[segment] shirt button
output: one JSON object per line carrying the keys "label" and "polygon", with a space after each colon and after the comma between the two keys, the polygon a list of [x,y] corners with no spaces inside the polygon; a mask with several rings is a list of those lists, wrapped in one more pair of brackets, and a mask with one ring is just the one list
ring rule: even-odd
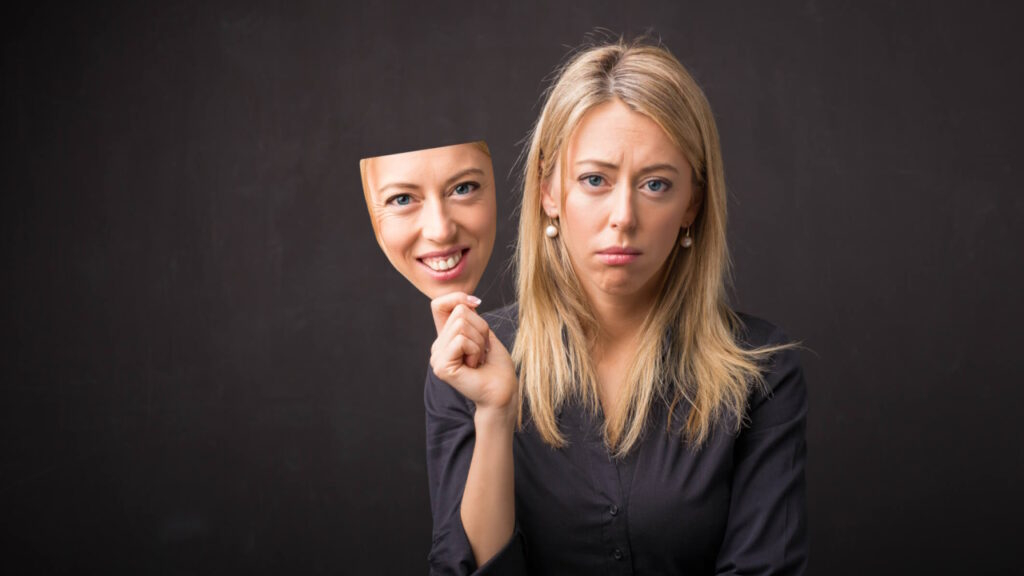
{"label": "shirt button", "polygon": [[613,553],[613,557],[617,560],[621,560],[623,558],[623,554],[621,550],[619,549],[615,549]]}
{"label": "shirt button", "polygon": [[610,515],[614,516],[618,514],[619,509],[617,505],[614,504],[610,506],[609,511]]}

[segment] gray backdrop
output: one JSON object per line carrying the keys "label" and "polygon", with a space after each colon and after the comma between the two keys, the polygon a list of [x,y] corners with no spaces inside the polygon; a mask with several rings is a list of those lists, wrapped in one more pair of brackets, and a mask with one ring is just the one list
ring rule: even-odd
{"label": "gray backdrop", "polygon": [[430,529],[421,391],[433,332],[426,300],[391,269],[375,242],[360,192],[359,157],[482,138],[491,146],[499,189],[499,229],[494,258],[478,292],[488,310],[513,298],[508,263],[518,202],[516,157],[537,114],[545,77],[596,26],[631,35],[651,27],[703,84],[720,125],[729,187],[736,308],[776,322],[814,351],[803,356],[810,385],[808,481],[813,574],[988,574],[1012,572],[1022,508],[1021,346],[1022,147],[1020,9],[990,2],[660,2],[656,3],[476,2],[447,7],[329,2],[168,2],[82,3],[4,9],[2,63],[4,332],[0,457],[1,565],[33,572],[424,574]]}

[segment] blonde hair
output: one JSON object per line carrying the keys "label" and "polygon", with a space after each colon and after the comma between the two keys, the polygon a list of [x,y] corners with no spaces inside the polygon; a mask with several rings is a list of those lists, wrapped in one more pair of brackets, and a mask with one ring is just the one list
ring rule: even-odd
{"label": "blonde hair", "polygon": [[557,426],[556,411],[570,398],[581,398],[589,409],[597,411],[599,397],[591,351],[599,327],[562,242],[545,238],[546,217],[541,204],[542,182],[552,176],[556,160],[566,167],[567,141],[586,112],[594,106],[615,99],[656,122],[684,154],[693,169],[695,197],[703,197],[701,208],[690,228],[694,246],[683,251],[677,242],[665,264],[657,299],[644,321],[636,355],[623,382],[617,409],[605,418],[604,441],[615,457],[625,456],[641,437],[656,399],[668,405],[668,429],[676,405],[683,401],[691,407],[682,432],[683,439],[700,446],[718,424],[729,420],[737,431],[742,424],[751,386],[764,386],[762,368],[773,352],[798,345],[789,343],[747,350],[737,341],[741,318],[728,306],[726,290],[731,268],[726,241],[726,196],[719,138],[710,107],[698,84],[666,48],[639,40],[629,42],[619,41],[580,50],[560,68],[529,139],[524,168],[523,193],[516,257],[519,327],[512,355],[519,372],[520,389],[519,424],[523,422],[524,403],[541,438],[552,447],[564,447],[565,439]]}
{"label": "blonde hair", "polygon": [[[372,161],[380,156],[360,159],[359,164],[361,180],[365,201],[377,242],[381,242],[380,237],[378,220],[373,208],[373,204],[372,191],[368,185],[367,176]],[[491,154],[488,146],[484,140],[465,143],[475,147],[486,155],[491,159]],[[452,146],[462,145],[460,144],[453,144]],[[440,148],[449,146],[441,146]]]}

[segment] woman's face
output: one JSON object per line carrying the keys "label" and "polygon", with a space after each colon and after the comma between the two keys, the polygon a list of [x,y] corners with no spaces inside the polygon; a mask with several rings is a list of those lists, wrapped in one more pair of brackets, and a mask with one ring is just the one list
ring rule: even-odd
{"label": "woman's face", "polygon": [[496,204],[493,171],[490,157],[474,143],[468,143],[371,158],[364,163],[365,193],[375,224],[378,241],[392,265],[418,289],[432,299],[454,291],[473,293],[487,265],[494,243],[496,224]]}
{"label": "woman's face", "polygon": [[[590,108],[567,142],[567,166],[556,165],[552,175],[542,186],[542,204],[548,217],[558,217],[560,230],[557,240],[564,242],[576,274],[590,299],[655,299],[659,274],[679,237],[680,230],[693,222],[699,209],[699,201],[695,201],[691,167],[682,152],[652,119],[631,110],[618,99]],[[560,203],[564,193],[564,210]]]}

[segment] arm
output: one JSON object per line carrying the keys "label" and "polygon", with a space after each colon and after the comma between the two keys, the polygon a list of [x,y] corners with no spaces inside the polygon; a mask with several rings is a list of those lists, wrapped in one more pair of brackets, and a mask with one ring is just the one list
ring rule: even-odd
{"label": "arm", "polygon": [[[791,349],[776,353],[773,366],[766,378],[769,394],[753,393],[749,411],[750,425],[741,431],[735,442],[731,501],[728,521],[716,568],[716,574],[800,575],[805,573],[808,553],[806,511],[806,486],[804,472],[806,457],[806,441],[805,434],[807,409],[806,384],[796,351]],[[784,334],[776,330],[776,338],[771,338],[772,343],[782,341]]]}
{"label": "arm", "polygon": [[513,444],[514,422],[507,409],[484,409],[478,408],[474,416],[476,438],[460,509],[462,521],[478,564],[483,564],[503,548],[512,536],[515,528],[514,497]]}
{"label": "arm", "polygon": [[470,490],[468,479],[470,468],[475,464],[484,462],[476,456],[477,433],[471,404],[455,390],[429,371],[425,387],[427,454],[427,466],[433,522],[433,536],[429,559],[431,574],[495,574],[526,575],[522,538],[517,529],[498,552],[477,570],[478,563],[463,524],[463,493]]}
{"label": "arm", "polygon": [[[522,539],[515,530],[513,450],[515,383],[514,370],[505,348],[490,331],[480,335],[481,319],[465,307],[457,307],[447,320],[432,350],[432,370],[428,375],[425,391],[428,471],[434,526],[434,534],[430,558],[432,574],[525,574]],[[481,364],[470,369],[464,361],[472,355],[482,359]],[[481,352],[482,338],[487,338],[488,353]]]}

